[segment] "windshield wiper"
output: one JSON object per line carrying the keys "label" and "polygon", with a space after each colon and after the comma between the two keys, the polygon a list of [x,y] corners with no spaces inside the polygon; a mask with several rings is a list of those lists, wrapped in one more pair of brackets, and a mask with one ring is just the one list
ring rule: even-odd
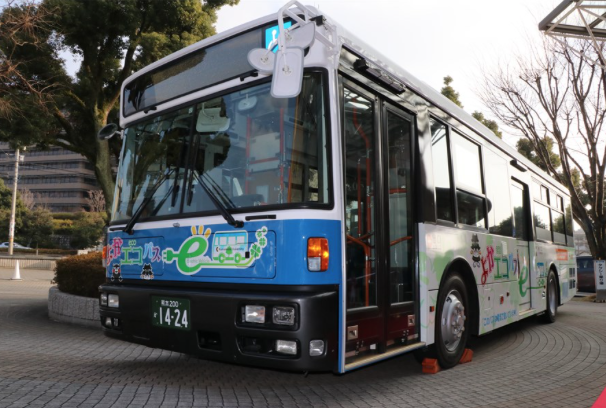
{"label": "windshield wiper", "polygon": [[174,169],[170,169],[159,178],[150,190],[148,190],[147,196],[146,196],[130,219],[124,228],[123,231],[131,235],[134,226],[141,215],[146,206],[150,203],[153,198],[155,193],[158,189],[170,176],[174,171]]}
{"label": "windshield wiper", "polygon": [[229,211],[225,205],[221,202],[217,196],[208,185],[204,179],[203,180],[204,175],[200,176],[197,172],[193,172],[196,178],[204,190],[215,206],[219,211],[228,224],[236,228],[243,228],[244,222],[240,220],[236,220]]}

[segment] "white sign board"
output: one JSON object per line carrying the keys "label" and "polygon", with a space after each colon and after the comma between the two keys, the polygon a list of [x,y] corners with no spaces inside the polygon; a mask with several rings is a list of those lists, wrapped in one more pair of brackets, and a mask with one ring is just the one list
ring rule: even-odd
{"label": "white sign board", "polygon": [[595,263],[595,275],[596,287],[596,291],[601,290],[606,290],[606,260],[596,260]]}

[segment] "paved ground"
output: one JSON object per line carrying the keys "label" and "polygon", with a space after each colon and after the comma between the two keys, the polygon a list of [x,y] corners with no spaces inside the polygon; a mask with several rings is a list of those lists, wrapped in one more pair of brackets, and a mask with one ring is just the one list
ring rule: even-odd
{"label": "paved ground", "polygon": [[99,330],[50,322],[46,315],[46,299],[52,272],[21,270],[22,282],[9,281],[12,271],[0,269],[0,407],[182,407],[203,406],[296,407],[300,406],[389,407],[590,407],[606,386],[606,305],[574,301],[559,309],[558,321],[551,325],[539,324],[534,318],[473,341],[474,361],[434,375],[424,375],[412,356],[404,356],[345,375],[311,374],[306,378],[300,374],[273,371],[206,361],[175,353],[151,349],[105,338]]}

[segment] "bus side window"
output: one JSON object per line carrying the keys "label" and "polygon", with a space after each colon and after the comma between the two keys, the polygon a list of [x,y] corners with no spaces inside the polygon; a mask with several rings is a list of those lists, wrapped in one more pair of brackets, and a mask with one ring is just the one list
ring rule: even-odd
{"label": "bus side window", "polygon": [[537,239],[547,241],[552,241],[551,229],[550,208],[536,201],[534,203],[534,212],[533,216]]}
{"label": "bus side window", "polygon": [[482,174],[479,145],[475,144],[458,133],[454,132],[452,140],[455,174],[458,217],[458,223],[482,228],[486,228],[485,213],[485,198],[482,183]]}
{"label": "bus side window", "polygon": [[510,189],[507,187],[509,183],[508,170],[508,164],[506,160],[489,150],[485,148],[485,168],[487,195],[489,212],[488,214],[489,228],[489,232],[509,237],[513,236],[512,208],[510,201]]}
{"label": "bus side window", "polygon": [[564,199],[564,204],[563,202],[565,214],[565,228],[567,239],[567,245],[572,247],[574,246],[573,229],[572,209],[570,201],[568,199]]}
{"label": "bus side window", "polygon": [[446,126],[432,119],[430,120],[432,136],[432,148],[434,181],[436,197],[437,218],[443,220],[455,222],[452,198],[452,190],[450,174],[450,168],[448,134]]}
{"label": "bus side window", "polygon": [[524,196],[524,186],[520,183],[512,179],[511,188],[511,203],[514,215],[513,236],[518,239],[528,241],[527,226],[527,213],[526,202]]}

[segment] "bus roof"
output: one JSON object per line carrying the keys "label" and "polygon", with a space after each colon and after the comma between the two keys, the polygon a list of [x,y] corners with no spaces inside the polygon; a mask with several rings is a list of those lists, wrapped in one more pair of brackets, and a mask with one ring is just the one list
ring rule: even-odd
{"label": "bus roof", "polygon": [[416,94],[422,97],[500,149],[512,157],[521,162],[534,173],[558,189],[567,196],[570,195],[567,189],[552,177],[495,135],[491,130],[471,116],[468,112],[458,106],[435,89],[413,75],[370,46],[329,17],[323,14],[334,26],[338,27],[338,32],[344,46],[366,58],[387,71],[402,82],[406,87]]}
{"label": "bus roof", "polygon": [[[536,175],[540,177],[546,182],[558,188],[564,195],[569,196],[568,190],[552,177],[495,135],[492,131],[475,119],[467,112],[445,97],[439,92],[398,65],[346,29],[335,20],[311,6],[305,6],[316,15],[322,15],[337,31],[340,41],[344,47],[366,58],[391,74],[405,85],[409,90],[425,99],[432,104],[454,118],[474,132],[512,157],[521,162]],[[126,85],[138,77],[181,57],[249,30],[277,20],[277,13],[273,13],[217,34],[193,44],[163,58],[145,67],[125,80],[122,86],[122,94]]]}

